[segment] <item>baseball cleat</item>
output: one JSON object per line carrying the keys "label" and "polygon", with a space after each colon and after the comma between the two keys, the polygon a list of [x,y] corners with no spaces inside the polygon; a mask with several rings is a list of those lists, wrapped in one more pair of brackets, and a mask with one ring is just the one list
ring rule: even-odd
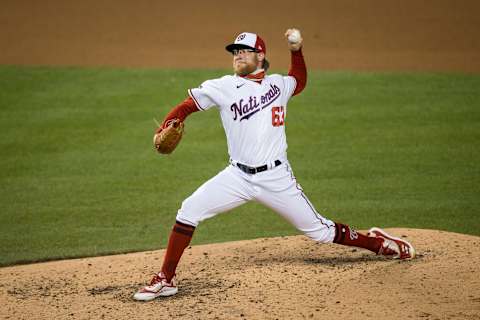
{"label": "baseball cleat", "polygon": [[172,278],[170,282],[168,282],[164,274],[161,272],[154,276],[149,285],[142,288],[136,293],[134,294],[133,299],[140,301],[150,301],[160,296],[170,296],[175,295],[178,291],[176,284],[175,277]]}
{"label": "baseball cleat", "polygon": [[406,260],[415,258],[416,253],[414,247],[407,241],[390,235],[383,230],[376,227],[374,227],[369,230],[367,235],[371,237],[377,237],[385,239],[377,254],[387,256],[396,259]]}

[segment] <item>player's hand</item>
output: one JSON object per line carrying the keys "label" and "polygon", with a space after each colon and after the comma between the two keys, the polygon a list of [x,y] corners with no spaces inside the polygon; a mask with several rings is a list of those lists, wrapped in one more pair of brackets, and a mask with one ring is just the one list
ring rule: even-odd
{"label": "player's hand", "polygon": [[285,37],[287,41],[290,50],[292,51],[296,51],[300,50],[303,44],[303,39],[299,30],[294,28],[287,29],[285,33]]}
{"label": "player's hand", "polygon": [[173,119],[165,119],[162,124],[157,127],[155,131],[156,134],[160,133],[160,132],[166,128],[174,121],[179,120],[177,119],[171,118]]}

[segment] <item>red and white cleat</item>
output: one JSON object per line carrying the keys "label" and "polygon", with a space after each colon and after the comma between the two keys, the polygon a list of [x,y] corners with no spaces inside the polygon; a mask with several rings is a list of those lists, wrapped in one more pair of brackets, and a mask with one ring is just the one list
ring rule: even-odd
{"label": "red and white cleat", "polygon": [[376,237],[383,238],[384,241],[378,253],[376,254],[382,255],[396,259],[406,260],[415,258],[416,252],[414,247],[407,241],[390,235],[383,230],[376,227],[374,227],[369,230],[367,235],[371,237]]}
{"label": "red and white cleat", "polygon": [[172,278],[170,282],[168,282],[164,274],[161,272],[154,276],[149,285],[142,288],[136,293],[134,294],[133,299],[140,301],[150,301],[160,296],[168,296],[175,295],[178,291],[176,284],[175,277]]}

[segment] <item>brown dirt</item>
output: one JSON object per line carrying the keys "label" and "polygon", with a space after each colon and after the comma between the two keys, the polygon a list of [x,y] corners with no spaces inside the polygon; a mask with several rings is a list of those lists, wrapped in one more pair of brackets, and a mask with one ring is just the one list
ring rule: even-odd
{"label": "brown dirt", "polygon": [[53,262],[4,268],[0,268],[0,314],[6,319],[182,319],[330,319],[339,317],[354,319],[478,319],[480,315],[480,237],[437,231],[409,229],[389,229],[392,233],[403,236],[413,243],[419,252],[418,257],[411,261],[395,261],[376,256],[366,251],[335,245],[319,245],[303,236],[284,237],[195,246],[187,250],[178,271],[180,292],[176,296],[145,303],[132,301],[132,294],[146,282],[152,273],[158,270],[164,251],[158,251]]}
{"label": "brown dirt", "polygon": [[0,64],[41,65],[126,66],[139,67],[230,68],[231,58],[223,49],[240,31],[254,31],[266,38],[269,59],[276,68],[288,68],[289,60],[283,34],[287,27],[296,26],[303,31],[307,64],[312,69],[447,71],[480,72],[480,18],[480,0],[406,0],[400,1],[366,0],[317,1],[311,0],[243,1],[239,2],[204,0],[198,3],[187,0],[165,1],[137,0],[94,0],[72,1],[50,0],[3,0],[0,12]]}

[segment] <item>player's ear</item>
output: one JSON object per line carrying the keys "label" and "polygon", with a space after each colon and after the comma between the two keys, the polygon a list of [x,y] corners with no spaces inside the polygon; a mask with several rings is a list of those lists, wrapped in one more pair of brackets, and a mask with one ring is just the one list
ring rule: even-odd
{"label": "player's ear", "polygon": [[259,52],[258,54],[257,52],[257,56],[259,61],[263,61],[265,58],[265,54],[263,52]]}

